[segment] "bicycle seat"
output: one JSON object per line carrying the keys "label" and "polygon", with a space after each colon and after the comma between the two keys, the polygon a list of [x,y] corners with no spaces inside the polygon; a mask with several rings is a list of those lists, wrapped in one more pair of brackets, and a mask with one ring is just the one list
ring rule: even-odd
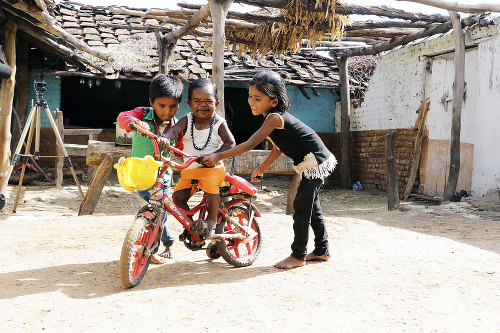
{"label": "bicycle seat", "polygon": [[225,181],[232,184],[233,185],[240,190],[250,195],[255,195],[258,191],[256,187],[253,186],[253,185],[243,178],[236,175],[225,174]]}

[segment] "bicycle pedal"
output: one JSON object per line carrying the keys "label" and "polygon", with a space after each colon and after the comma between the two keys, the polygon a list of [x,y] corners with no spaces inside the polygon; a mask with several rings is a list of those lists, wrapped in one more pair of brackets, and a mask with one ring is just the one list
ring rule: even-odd
{"label": "bicycle pedal", "polygon": [[195,221],[193,221],[193,225],[191,227],[191,231],[195,234],[200,235],[206,232],[207,228],[207,221],[203,219],[199,219]]}

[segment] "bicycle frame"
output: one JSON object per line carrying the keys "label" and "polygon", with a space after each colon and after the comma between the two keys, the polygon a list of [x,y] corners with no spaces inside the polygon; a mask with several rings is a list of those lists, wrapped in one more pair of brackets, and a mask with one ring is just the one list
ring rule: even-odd
{"label": "bicycle frame", "polygon": [[[243,267],[251,265],[256,259],[259,253],[262,242],[259,223],[254,217],[261,217],[260,213],[252,202],[252,197],[257,193],[257,189],[241,177],[226,173],[224,186],[220,188],[221,197],[230,199],[220,201],[215,232],[220,233],[207,237],[206,230],[199,234],[199,228],[194,229],[193,225],[198,221],[191,217],[198,213],[198,219],[204,219],[208,212],[207,194],[204,194],[202,200],[194,207],[188,210],[184,210],[176,205],[171,198],[163,191],[164,177],[169,166],[179,169],[184,169],[202,157],[187,156],[181,151],[173,147],[168,147],[172,152],[189,159],[186,163],[180,165],[160,155],[158,136],[135,126],[133,128],[152,139],[154,144],[155,158],[163,162],[162,166],[154,184],[151,196],[148,204],[140,209],[134,222],[128,231],[122,247],[119,269],[121,282],[125,286],[131,288],[139,284],[146,272],[152,257],[159,247],[163,214],[169,213],[185,228],[180,238],[186,247],[193,251],[204,250],[208,257],[215,260],[221,257],[228,263],[236,267]],[[206,240],[211,241],[204,248]]]}
{"label": "bicycle frame", "polygon": [[[150,137],[154,144],[155,155],[164,163],[153,187],[153,191],[150,200],[150,205],[162,208],[166,210],[182,224],[185,229],[189,231],[192,236],[192,240],[196,241],[201,240],[200,236],[191,232],[191,228],[193,221],[188,215],[193,216],[195,213],[200,212],[200,217],[206,213],[208,206],[205,195],[199,204],[188,211],[186,211],[176,206],[172,199],[165,194],[162,189],[163,183],[163,178],[169,166],[172,166],[178,169],[184,169],[199,159],[199,157],[190,157],[186,163],[182,165],[176,163],[163,157],[159,150],[158,137],[150,132],[131,124],[136,130]],[[231,200],[229,207],[219,208],[218,220],[217,223],[221,223],[222,218],[228,219],[239,231],[244,231],[245,237],[241,234],[217,234],[213,235],[213,239],[218,239],[237,238],[241,240],[253,236],[248,233],[251,229],[251,222],[254,216],[261,216],[258,210],[251,202],[251,197],[249,202],[242,199],[235,199]],[[250,218],[246,230],[244,230],[232,219],[227,210],[237,204],[243,204],[248,206]],[[185,153],[169,145],[168,149],[180,156],[186,156]],[[156,221],[160,221],[162,216],[165,212],[160,210],[158,215]],[[160,223],[156,223],[153,233],[157,234]],[[155,220],[153,216],[148,216],[144,213],[140,213],[151,221]],[[149,245],[152,245],[153,240],[151,240]],[[161,195],[157,194],[161,191]]]}

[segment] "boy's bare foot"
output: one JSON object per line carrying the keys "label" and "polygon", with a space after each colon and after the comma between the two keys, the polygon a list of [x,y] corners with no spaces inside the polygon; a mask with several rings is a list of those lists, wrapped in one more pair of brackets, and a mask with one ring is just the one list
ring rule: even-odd
{"label": "boy's bare foot", "polygon": [[280,269],[287,269],[304,266],[305,264],[305,260],[301,260],[296,258],[292,256],[290,256],[285,259],[275,264],[274,267],[276,267]]}
{"label": "boy's bare foot", "polygon": [[216,221],[212,222],[213,221],[207,221],[207,239],[212,239],[213,237],[215,228],[217,223]]}
{"label": "boy's bare foot", "polygon": [[316,260],[323,261],[327,261],[331,258],[325,254],[321,256],[317,256],[312,252],[308,254],[307,253],[305,260],[308,261],[312,261]]}
{"label": "boy's bare foot", "polygon": [[160,254],[156,254],[158,253],[153,254],[151,258],[151,263],[156,264],[165,264],[168,260],[172,258],[172,253],[170,249],[170,247],[165,247],[165,251]]}

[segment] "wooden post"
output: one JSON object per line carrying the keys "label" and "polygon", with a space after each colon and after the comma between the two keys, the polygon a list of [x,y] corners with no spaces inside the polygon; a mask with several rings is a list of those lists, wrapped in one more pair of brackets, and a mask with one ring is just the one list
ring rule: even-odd
{"label": "wooden post", "polygon": [[[17,113],[21,126],[18,132],[12,131],[12,140],[16,144],[19,140],[22,129],[26,122],[28,109],[30,106],[30,98],[29,94],[30,90],[29,81],[28,56],[28,43],[23,40],[17,39],[16,48],[16,66],[15,91],[16,99],[14,103],[14,108]],[[11,144],[11,148],[15,150],[15,146]]]}
{"label": "wooden post", "polygon": [[18,27],[14,21],[10,20],[0,29],[2,37],[4,50],[8,64],[12,69],[12,73],[10,79],[1,79],[0,98],[0,184],[7,184],[9,175],[7,175],[10,165],[11,122],[11,117],[12,105],[14,94],[16,70],[16,35]]}
{"label": "wooden post", "polygon": [[295,173],[293,176],[292,183],[288,193],[287,200],[287,201],[286,215],[293,215],[294,211],[293,202],[295,198],[297,191],[297,189],[300,183],[301,178],[299,174]]}
{"label": "wooden post", "polygon": [[[56,139],[57,154],[56,163],[56,176],[55,180],[57,189],[62,189],[63,175],[64,174],[62,169],[64,165],[63,155],[64,155],[63,151],[59,143]],[[64,142],[63,112],[56,109],[54,119],[59,133],[63,142]]]}
{"label": "wooden post", "polygon": [[78,215],[92,215],[94,211],[101,194],[103,188],[112,170],[112,153],[107,153],[104,158],[97,170],[90,184],[86,194],[80,205],[79,211]]}
{"label": "wooden post", "polygon": [[225,119],[224,100],[224,59],[225,37],[225,20],[228,10],[234,0],[208,0],[213,24],[212,43],[212,77],[217,86],[219,102],[219,111],[221,116]]}
{"label": "wooden post", "polygon": [[444,190],[443,201],[449,201],[455,194],[459,176],[460,168],[460,145],[461,123],[461,111],[463,104],[463,100],[465,85],[465,37],[461,25],[459,13],[453,11],[449,11],[452,20],[455,43],[455,75],[453,87],[452,116],[451,137],[450,158],[449,175]]}
{"label": "wooden post", "polygon": [[350,112],[350,88],[348,72],[348,57],[339,57],[333,56],[334,59],[339,69],[341,88],[341,161],[341,187],[344,189],[349,189],[351,185],[350,164],[349,135],[350,137],[350,120],[349,116]]}
{"label": "wooden post", "polygon": [[404,200],[407,200],[410,193],[413,187],[416,175],[420,160],[422,140],[425,132],[425,122],[428,111],[429,110],[430,98],[427,98],[422,102],[418,112],[419,113],[416,124],[414,129],[418,131],[415,142],[415,146],[412,166],[410,175],[405,191],[404,196]]}
{"label": "wooden post", "polygon": [[399,198],[397,177],[396,164],[394,152],[396,131],[392,131],[391,133],[387,134],[385,142],[386,146],[386,154],[387,176],[388,205],[388,210],[393,211],[391,210],[399,209],[400,202]]}

